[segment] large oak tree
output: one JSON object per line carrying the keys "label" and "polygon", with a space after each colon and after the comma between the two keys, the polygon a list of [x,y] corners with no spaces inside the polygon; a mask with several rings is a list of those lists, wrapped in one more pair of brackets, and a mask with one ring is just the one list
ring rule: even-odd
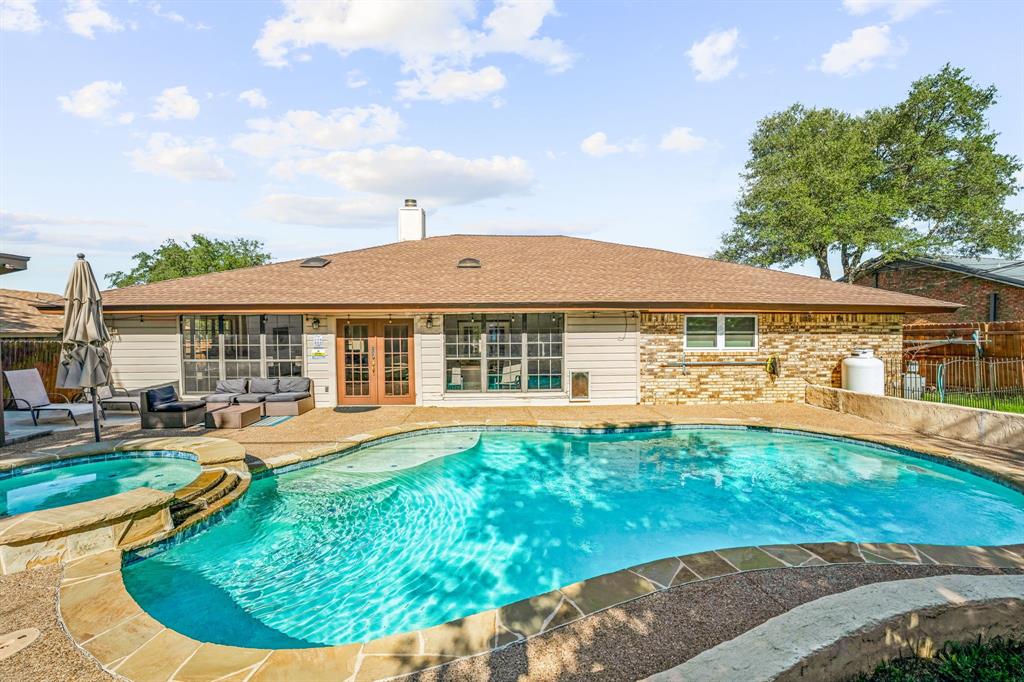
{"label": "large oak tree", "polygon": [[264,245],[261,241],[241,238],[234,240],[211,239],[200,234],[192,234],[192,242],[179,243],[170,238],[152,252],[139,252],[132,257],[135,263],[130,272],[117,271],[104,276],[113,287],[122,287],[157,282],[180,277],[204,274],[264,264],[270,261],[271,255],[263,251]]}
{"label": "large oak tree", "polygon": [[762,119],[750,141],[750,157],[743,172],[744,186],[736,207],[735,226],[724,235],[716,258],[766,267],[789,266],[812,258],[817,263],[822,278],[832,279],[829,256],[838,256],[845,277],[852,280],[860,274],[871,255],[878,254],[882,262],[921,255],[952,254],[975,256],[994,251],[1009,258],[1020,254],[1024,241],[1021,213],[1006,208],[1006,200],[1018,193],[1017,175],[1022,165],[1016,157],[996,152],[997,134],[990,129],[986,113],[996,100],[995,87],[977,88],[962,70],[947,65],[939,72],[914,82],[906,99],[894,106],[854,115],[831,109],[807,108],[798,104]]}

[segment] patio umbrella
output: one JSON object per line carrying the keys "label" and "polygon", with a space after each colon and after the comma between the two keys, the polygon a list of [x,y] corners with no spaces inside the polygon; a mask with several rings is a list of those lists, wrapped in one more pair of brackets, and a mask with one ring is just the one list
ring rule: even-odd
{"label": "patio umbrella", "polygon": [[63,388],[91,388],[95,441],[100,441],[97,395],[96,387],[109,384],[110,362],[109,355],[105,347],[110,338],[103,320],[101,293],[91,269],[83,254],[79,253],[73,267],[64,293],[65,308],[62,355],[57,378],[57,386]]}

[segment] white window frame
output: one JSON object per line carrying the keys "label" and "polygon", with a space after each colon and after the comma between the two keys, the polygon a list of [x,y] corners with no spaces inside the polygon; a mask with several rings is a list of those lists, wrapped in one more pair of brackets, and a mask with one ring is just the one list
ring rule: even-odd
{"label": "white window frame", "polygon": [[[692,353],[710,352],[717,353],[748,353],[757,352],[759,345],[759,316],[755,314],[733,314],[729,313],[717,314],[703,314],[695,313],[685,315],[682,328],[685,352]],[[752,347],[746,348],[726,348],[725,343],[725,320],[727,318],[752,318],[754,322],[754,343]],[[716,345],[712,347],[690,347],[687,331],[687,319],[692,318],[706,318],[711,317],[716,318]]]}

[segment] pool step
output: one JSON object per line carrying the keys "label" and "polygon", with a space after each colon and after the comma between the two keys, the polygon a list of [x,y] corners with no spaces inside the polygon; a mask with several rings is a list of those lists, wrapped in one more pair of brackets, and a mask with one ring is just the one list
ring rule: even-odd
{"label": "pool step", "polygon": [[231,493],[239,485],[241,478],[238,474],[221,471],[214,484],[205,487],[202,492],[185,500],[181,499],[172,504],[171,513],[175,527],[186,525],[194,516],[201,515],[212,505]]}
{"label": "pool step", "polygon": [[228,473],[223,469],[216,469],[202,472],[192,483],[178,490],[175,494],[178,501],[189,502],[195,499],[220,484]]}

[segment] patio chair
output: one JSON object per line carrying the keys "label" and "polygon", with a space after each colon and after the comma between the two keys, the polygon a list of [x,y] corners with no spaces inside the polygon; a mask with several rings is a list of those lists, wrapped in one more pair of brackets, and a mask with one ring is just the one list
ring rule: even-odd
{"label": "patio chair", "polygon": [[[38,425],[38,418],[42,412],[63,412],[77,425],[76,415],[92,415],[92,406],[87,404],[73,403],[65,396],[58,394],[48,394],[45,388],[39,373],[37,369],[24,369],[22,370],[5,370],[4,375],[15,405],[15,409],[30,411],[34,425]],[[63,404],[55,404],[51,402],[50,397],[62,399]]]}
{"label": "patio chair", "polygon": [[140,396],[129,394],[127,390],[121,389],[116,389],[110,386],[102,386],[97,388],[97,397],[101,407],[106,408],[112,405],[127,406],[128,412],[140,412]]}

